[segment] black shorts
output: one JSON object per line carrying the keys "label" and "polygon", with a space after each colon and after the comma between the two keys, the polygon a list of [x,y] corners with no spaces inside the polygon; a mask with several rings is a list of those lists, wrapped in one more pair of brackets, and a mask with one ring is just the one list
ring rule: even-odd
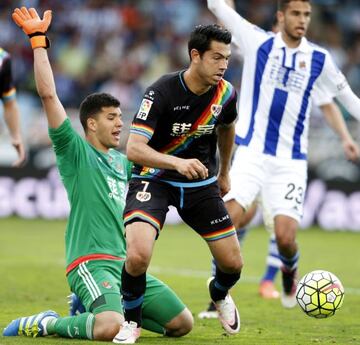
{"label": "black shorts", "polygon": [[176,207],[182,219],[186,223],[207,241],[213,241],[237,234],[219,192],[219,188],[216,181],[206,185],[193,187],[185,186],[175,186],[169,183],[160,181],[147,179],[133,178],[130,182],[126,202],[126,206],[124,212],[124,222],[125,226],[135,221],[142,221],[151,224],[156,230],[158,236],[164,224],[169,205]]}

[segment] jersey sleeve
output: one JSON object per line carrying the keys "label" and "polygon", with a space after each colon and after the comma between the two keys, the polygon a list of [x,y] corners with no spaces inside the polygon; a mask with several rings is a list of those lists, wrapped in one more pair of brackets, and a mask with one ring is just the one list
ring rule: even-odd
{"label": "jersey sleeve", "polygon": [[139,109],[133,120],[132,124],[130,128],[130,133],[144,136],[150,140],[151,139],[157,124],[157,123],[163,112],[164,105],[165,103],[161,92],[157,89],[151,87],[147,89],[143,98]]}
{"label": "jersey sleeve", "polygon": [[230,84],[229,84],[231,87],[231,91],[229,99],[224,103],[220,118],[219,119],[219,123],[222,124],[230,124],[236,120],[237,116],[237,94],[234,87]]}
{"label": "jersey sleeve", "polygon": [[338,68],[332,58],[330,54],[326,50],[325,57],[324,66],[317,83],[314,84],[325,92],[333,97],[335,97],[339,95],[350,88],[346,79],[342,72]]}
{"label": "jersey sleeve", "polygon": [[320,106],[332,103],[333,101],[333,96],[330,94],[325,90],[324,89],[317,86],[315,86],[312,93],[311,98],[313,102],[316,106]]}
{"label": "jersey sleeve", "polygon": [[9,55],[4,58],[1,68],[0,79],[0,93],[2,101],[5,102],[11,99],[15,98],[16,92],[16,90],[13,83],[12,71],[11,62],[10,56]]}
{"label": "jersey sleeve", "polygon": [[207,0],[208,8],[217,18],[232,34],[232,42],[239,48],[238,52],[243,56],[253,50],[258,48],[259,45],[269,38],[269,34],[257,26],[249,22],[245,19],[231,7],[225,3],[225,0]]}
{"label": "jersey sleeve", "polygon": [[69,119],[67,118],[57,129],[49,128],[49,136],[53,144],[54,151],[57,159],[57,164],[61,175],[68,176],[74,175],[77,172],[80,165],[81,153],[85,153],[84,146],[84,141],[81,137],[73,128]]}

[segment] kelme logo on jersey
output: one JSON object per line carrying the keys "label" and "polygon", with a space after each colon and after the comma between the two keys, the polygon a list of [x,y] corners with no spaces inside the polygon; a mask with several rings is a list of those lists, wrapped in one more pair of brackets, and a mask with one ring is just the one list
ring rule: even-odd
{"label": "kelme logo on jersey", "polygon": [[151,198],[151,193],[149,192],[138,191],[136,195],[136,199],[140,201],[141,202],[146,202],[150,200]]}
{"label": "kelme logo on jersey", "polygon": [[219,116],[221,112],[222,108],[222,105],[218,104],[212,104],[211,107],[211,112],[212,114],[215,118]]}
{"label": "kelme logo on jersey", "polygon": [[149,100],[145,98],[144,98],[141,103],[140,108],[136,117],[137,118],[142,120],[146,120],[149,114],[151,107],[153,103],[153,101]]}

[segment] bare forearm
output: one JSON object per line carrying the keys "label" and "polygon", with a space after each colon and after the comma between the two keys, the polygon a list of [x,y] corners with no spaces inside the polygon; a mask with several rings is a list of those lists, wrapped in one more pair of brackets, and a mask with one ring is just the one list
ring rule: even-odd
{"label": "bare forearm", "polygon": [[179,158],[169,155],[161,153],[153,149],[145,143],[138,143],[140,142],[132,143],[129,140],[127,147],[127,158],[137,164],[152,168],[176,170],[176,162]]}
{"label": "bare forearm", "polygon": [[4,118],[10,133],[11,137],[14,139],[20,139],[21,137],[20,122],[20,118],[19,109],[17,103],[15,99],[14,99],[7,101],[4,105]]}
{"label": "bare forearm", "polygon": [[56,89],[52,69],[48,57],[46,49],[42,48],[34,49],[34,71],[36,86],[44,108],[48,121],[50,128],[58,128],[63,122],[66,118],[66,114],[64,109],[56,93]]}
{"label": "bare forearm", "polygon": [[334,131],[337,134],[341,140],[347,140],[350,136],[350,134],[347,128],[345,121],[341,112],[337,105],[334,103],[333,103],[321,106],[320,107],[328,124]]}
{"label": "bare forearm", "polygon": [[351,161],[355,162],[359,159],[360,151],[358,145],[354,141],[350,133],[349,132],[344,119],[338,107],[335,103],[331,103],[326,105],[321,106],[321,108],[327,121],[329,125],[337,134],[340,137],[345,155]]}
{"label": "bare forearm", "polygon": [[130,133],[130,134],[127,146],[127,155],[128,159],[140,165],[150,168],[164,169],[171,170],[175,170],[180,174],[191,180],[200,178],[204,179],[208,177],[208,170],[198,159],[194,158],[185,159],[161,153],[155,150],[148,145],[148,139],[141,135]]}
{"label": "bare forearm", "polygon": [[223,126],[218,128],[218,138],[219,160],[219,174],[226,174],[229,172],[231,161],[231,157],[234,143],[235,133],[235,125],[233,124],[229,126]]}
{"label": "bare forearm", "polygon": [[43,48],[34,49],[34,73],[36,85],[38,93],[41,98],[56,97],[56,89],[53,74],[50,63],[48,57],[47,50]]}

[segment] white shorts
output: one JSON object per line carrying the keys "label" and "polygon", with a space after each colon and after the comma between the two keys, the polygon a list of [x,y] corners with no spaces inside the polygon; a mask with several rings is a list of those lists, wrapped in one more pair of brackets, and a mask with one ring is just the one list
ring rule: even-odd
{"label": "white shorts", "polygon": [[285,159],[272,156],[250,150],[246,147],[240,146],[236,151],[230,172],[231,184],[231,189],[229,193],[225,195],[224,201],[235,199],[246,211],[256,199],[260,198],[267,211],[273,218],[277,215],[285,215],[293,218],[299,222],[303,213],[303,205],[307,179],[307,162],[304,160]]}

